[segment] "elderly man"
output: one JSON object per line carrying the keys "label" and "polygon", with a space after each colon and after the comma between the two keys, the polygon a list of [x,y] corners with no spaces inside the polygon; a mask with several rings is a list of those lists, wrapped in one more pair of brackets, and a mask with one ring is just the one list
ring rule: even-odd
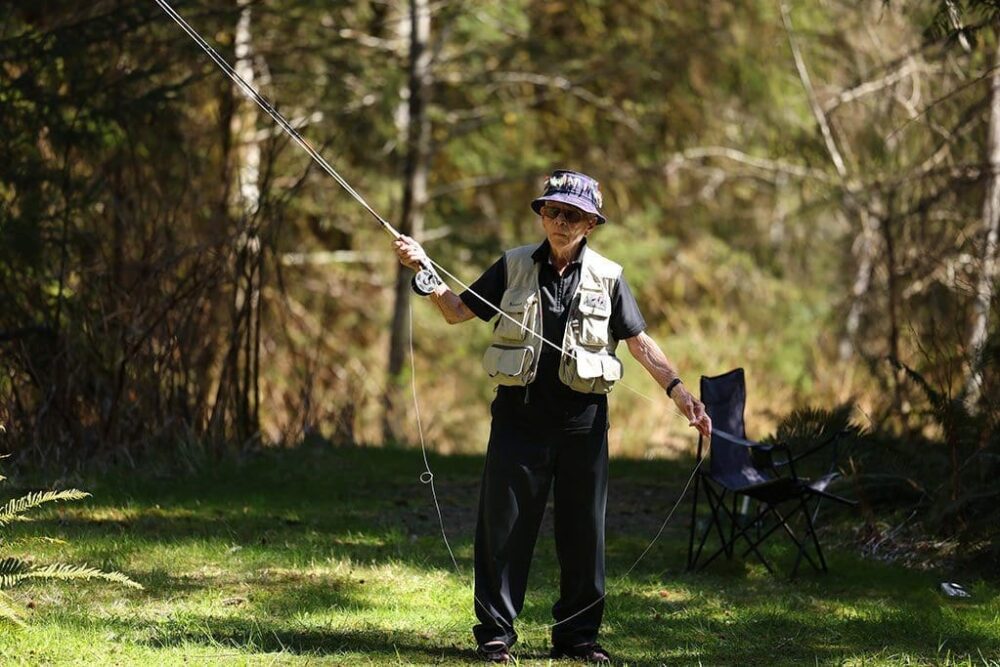
{"label": "elderly man", "polygon": [[[475,543],[475,610],[479,623],[474,629],[479,655],[491,662],[509,662],[509,650],[517,638],[513,622],[522,608],[531,557],[551,486],[554,490],[555,543],[560,567],[560,597],[553,607],[552,657],[570,657],[591,662],[610,662],[609,654],[597,642],[605,595],[604,530],[608,472],[608,393],[622,374],[622,366],[614,351],[621,340],[698,431],[708,436],[712,426],[702,404],[689,393],[659,346],[644,332],[646,324],[619,266],[588,246],[588,236],[605,221],[598,183],[585,174],[559,169],[546,179],[544,192],[530,204],[545,231],[545,241],[507,251],[461,296],[441,284],[429,297],[449,323],[456,324],[477,317],[487,322],[501,312],[482,363],[498,389],[492,405],[492,423],[481,487]],[[393,242],[400,262],[416,271],[426,256],[420,246],[406,236]]]}

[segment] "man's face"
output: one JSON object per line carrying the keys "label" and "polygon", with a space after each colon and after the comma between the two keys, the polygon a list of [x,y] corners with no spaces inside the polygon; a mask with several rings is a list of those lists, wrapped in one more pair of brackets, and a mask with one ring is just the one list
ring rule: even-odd
{"label": "man's face", "polygon": [[540,214],[546,235],[552,248],[557,251],[571,250],[578,246],[585,237],[596,227],[597,221],[596,217],[568,204],[558,202],[545,202],[540,209]]}

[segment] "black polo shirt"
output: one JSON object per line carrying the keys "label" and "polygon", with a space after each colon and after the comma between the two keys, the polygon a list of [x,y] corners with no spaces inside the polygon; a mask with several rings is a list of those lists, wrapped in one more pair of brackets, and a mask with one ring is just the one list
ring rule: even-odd
{"label": "black polo shirt", "polygon": [[[536,378],[528,387],[499,386],[493,408],[495,417],[523,420],[537,428],[564,431],[589,431],[597,423],[607,423],[607,396],[603,394],[586,394],[573,391],[558,379],[560,351],[543,343]],[[561,347],[572,300],[579,286],[581,265],[580,256],[568,265],[560,276],[550,261],[550,248],[547,239],[531,254],[534,261],[540,264],[538,281],[541,295],[543,337]],[[482,320],[489,321],[498,316],[496,311],[471,293],[476,292],[498,309],[506,286],[506,261],[501,257],[471,285],[471,291],[465,291],[460,296],[466,306]],[[645,330],[646,324],[625,278],[621,276],[612,295],[612,311],[609,324],[611,334],[616,341],[634,337]]]}

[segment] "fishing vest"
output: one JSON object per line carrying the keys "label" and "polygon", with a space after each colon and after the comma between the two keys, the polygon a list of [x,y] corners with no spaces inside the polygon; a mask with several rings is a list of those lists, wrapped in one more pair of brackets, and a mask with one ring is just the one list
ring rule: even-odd
{"label": "fishing vest", "polygon": [[[570,303],[570,310],[561,344],[568,354],[562,354],[558,374],[561,381],[576,392],[607,394],[623,373],[622,362],[614,355],[618,342],[610,333],[610,320],[614,290],[623,268],[585,246],[582,251],[579,286]],[[531,258],[538,245],[527,245],[506,252],[504,256],[506,269],[506,286],[499,309],[512,319],[500,316],[494,328],[492,342],[483,357],[483,368],[497,384],[508,386],[526,386],[535,379],[542,346],[542,307],[538,276],[540,266]]]}

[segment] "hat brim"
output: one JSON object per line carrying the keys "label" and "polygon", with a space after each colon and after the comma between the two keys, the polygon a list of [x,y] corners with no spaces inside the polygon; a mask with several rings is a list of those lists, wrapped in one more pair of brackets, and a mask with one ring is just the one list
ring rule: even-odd
{"label": "hat brim", "polygon": [[550,195],[540,197],[532,201],[531,208],[535,213],[540,215],[540,210],[543,204],[548,201],[552,201],[569,204],[581,210],[596,216],[598,220],[598,224],[603,224],[607,222],[606,218],[599,212],[587,198],[567,193],[554,193]]}

